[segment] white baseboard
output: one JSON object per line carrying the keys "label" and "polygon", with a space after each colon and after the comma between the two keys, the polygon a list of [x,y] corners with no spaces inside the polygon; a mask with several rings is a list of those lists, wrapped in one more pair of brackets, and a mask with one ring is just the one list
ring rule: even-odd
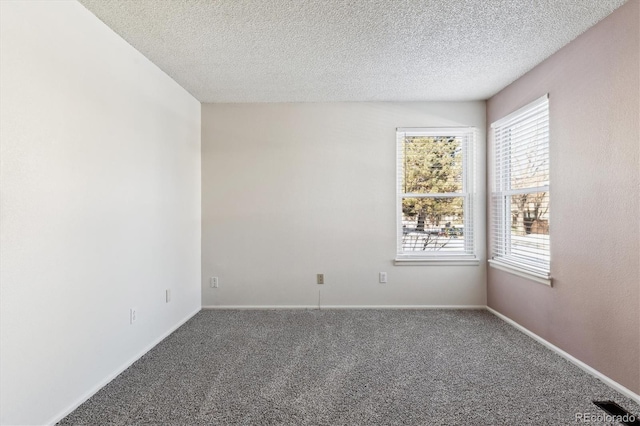
{"label": "white baseboard", "polygon": [[185,317],[155,340],[136,355],[127,361],[119,368],[79,398],[66,409],[57,415],[51,420],[46,423],[48,425],[54,425],[72,412],[120,374],[172,333],[185,323],[200,311],[200,308]]}
{"label": "white baseboard", "polygon": [[206,306],[202,306],[202,310],[265,310],[294,309],[302,310],[311,309],[318,309],[318,305],[208,305]]}
{"label": "white baseboard", "polygon": [[275,310],[298,309],[313,309],[317,310],[354,309],[401,309],[405,310],[412,309],[457,309],[455,310],[466,309],[483,310],[487,307],[483,305],[321,305],[320,307],[317,305],[208,305],[201,308],[207,310]]}
{"label": "white baseboard", "polygon": [[474,310],[485,309],[485,305],[322,305],[320,309],[353,309],[357,310],[366,309],[376,309],[399,310],[468,310]]}
{"label": "white baseboard", "polygon": [[640,404],[640,395],[634,392],[620,384],[561,349],[511,319],[487,306],[486,309],[491,313],[545,346],[555,352],[586,372],[600,380],[618,392]]}

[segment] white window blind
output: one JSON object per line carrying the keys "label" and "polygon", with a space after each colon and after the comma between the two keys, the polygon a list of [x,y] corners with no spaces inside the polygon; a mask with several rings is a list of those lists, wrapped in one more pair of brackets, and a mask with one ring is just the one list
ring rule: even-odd
{"label": "white window blind", "polygon": [[548,96],[546,95],[492,124],[494,142],[493,163],[492,217],[491,224],[492,246],[492,260],[500,264],[513,267],[540,278],[548,278],[550,274],[550,242],[549,225],[550,203],[549,160],[549,109]]}
{"label": "white window blind", "polygon": [[397,136],[397,259],[434,259],[439,260],[474,259],[473,224],[473,172],[472,174],[474,129],[470,128],[398,128]]}

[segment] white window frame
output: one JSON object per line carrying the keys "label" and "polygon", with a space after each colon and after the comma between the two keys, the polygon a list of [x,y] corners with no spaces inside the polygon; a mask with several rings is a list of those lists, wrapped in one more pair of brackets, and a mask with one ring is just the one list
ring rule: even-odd
{"label": "white window frame", "polygon": [[[517,189],[511,188],[511,179],[512,171],[508,164],[507,152],[513,142],[511,136],[506,136],[515,125],[523,120],[536,120],[536,133],[540,134],[530,138],[527,142],[543,148],[542,157],[546,156],[547,168],[549,167],[549,108],[548,93],[541,97],[497,121],[491,124],[491,135],[493,144],[492,157],[492,175],[493,184],[492,193],[490,230],[491,240],[491,257],[488,262],[492,267],[551,286],[552,281],[550,267],[550,261],[544,261],[533,256],[515,255],[511,253],[511,196],[519,194],[545,192],[550,199],[550,182],[548,181],[540,185]],[[550,260],[550,248],[547,248],[547,256]]]}
{"label": "white window frame", "polygon": [[[476,129],[472,127],[444,127],[440,128],[396,128],[397,152],[397,166],[396,207],[397,245],[395,265],[479,265],[479,261],[476,255],[474,232],[474,225],[475,217],[473,213],[475,190],[475,153]],[[462,161],[463,165],[462,180],[462,192],[446,193],[411,194],[403,192],[404,172],[404,141],[407,136],[447,137],[452,136],[462,138]],[[403,251],[402,202],[403,198],[439,198],[443,197],[463,197],[464,249],[458,252],[420,251]]]}

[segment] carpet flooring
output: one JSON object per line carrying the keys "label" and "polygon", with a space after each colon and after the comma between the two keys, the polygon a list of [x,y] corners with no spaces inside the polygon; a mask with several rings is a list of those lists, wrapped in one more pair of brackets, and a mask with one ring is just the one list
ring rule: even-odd
{"label": "carpet flooring", "polygon": [[[449,425],[576,425],[576,413],[606,414],[592,404],[592,400],[614,400],[635,415],[640,415],[640,406],[607,386],[493,315],[483,310],[211,310],[200,312],[59,423],[65,425]],[[589,424],[617,424],[592,418]]]}

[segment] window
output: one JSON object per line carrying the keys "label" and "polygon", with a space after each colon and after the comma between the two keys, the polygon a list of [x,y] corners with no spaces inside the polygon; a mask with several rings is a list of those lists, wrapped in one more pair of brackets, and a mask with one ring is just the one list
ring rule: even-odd
{"label": "window", "polygon": [[472,202],[472,154],[474,129],[468,128],[432,128],[414,129],[397,129],[397,146],[398,150],[397,165],[398,186],[397,191],[397,262],[410,261],[435,261],[439,262],[472,260],[471,264],[477,264],[474,254]]}
{"label": "window", "polygon": [[491,224],[492,248],[492,258],[490,262],[493,266],[526,276],[550,285],[549,204],[550,195],[549,176],[549,112],[548,95],[539,99],[492,124],[494,144],[493,163],[492,217]]}

